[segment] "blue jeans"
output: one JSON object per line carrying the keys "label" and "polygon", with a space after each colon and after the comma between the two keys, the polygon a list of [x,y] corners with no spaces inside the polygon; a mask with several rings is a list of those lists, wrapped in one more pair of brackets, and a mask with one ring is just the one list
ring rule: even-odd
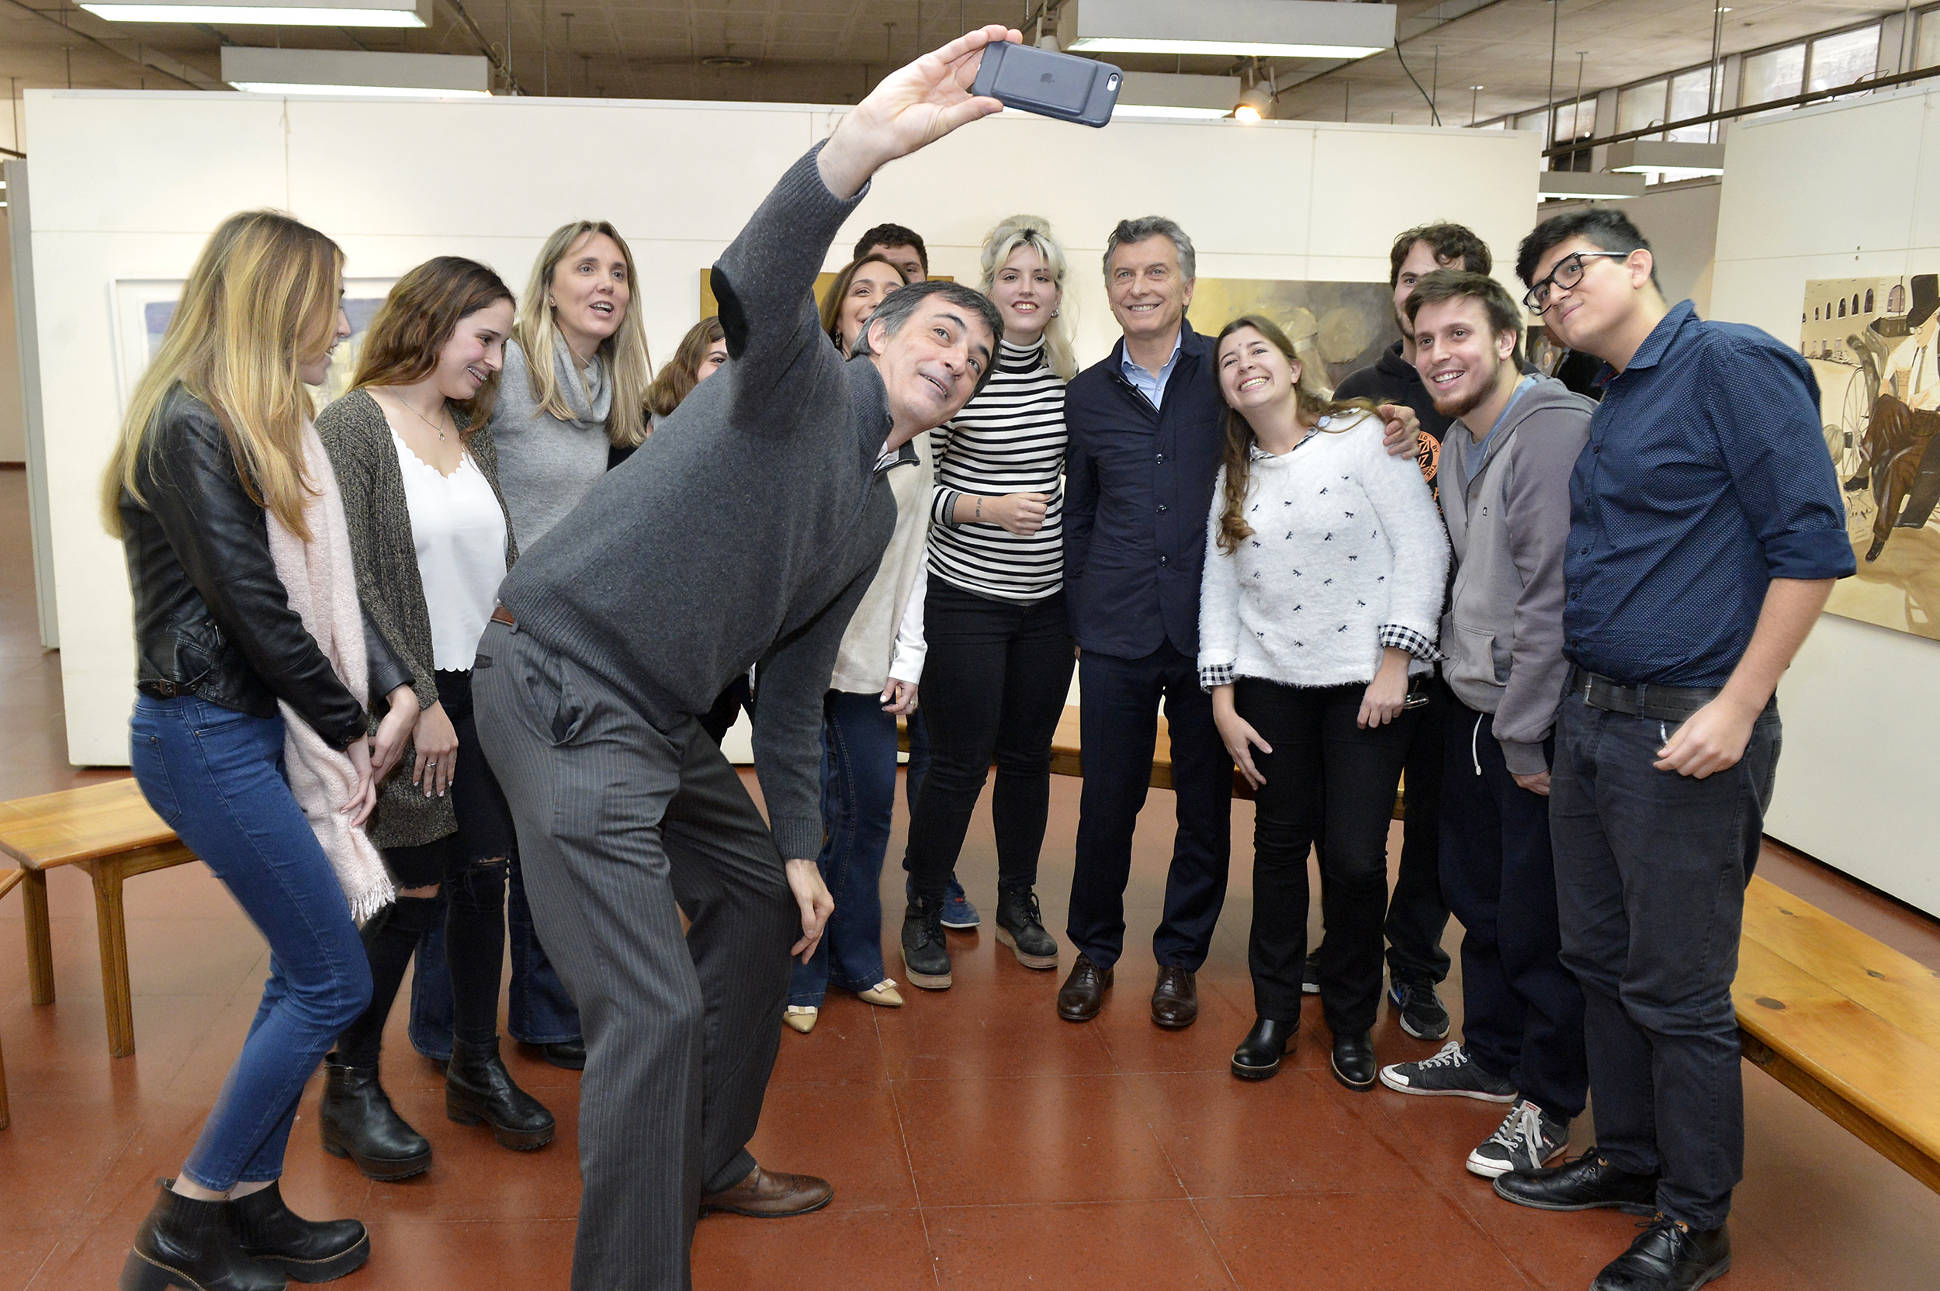
{"label": "blue jeans", "polygon": [[788,1004],[819,1007],[830,983],[853,992],[867,990],[885,978],[881,944],[880,876],[891,828],[897,780],[897,732],[895,716],[884,711],[877,695],[830,691],[825,698],[822,775],[825,840],[817,862],[836,908],[809,963],[794,964]]}
{"label": "blue jeans", "polygon": [[[582,1037],[578,1012],[539,940],[533,924],[517,854],[511,858],[506,906],[508,955],[512,966],[506,1027],[514,1039],[527,1044],[543,1045],[576,1041]],[[412,985],[409,1037],[414,1048],[425,1056],[442,1062],[450,1058],[453,1018],[453,1000],[446,953],[443,916],[434,917],[418,945]],[[442,887],[437,901],[447,900]]]}
{"label": "blue jeans", "polygon": [[141,695],[131,721],[131,762],[136,780],[153,809],[229,890],[270,945],[270,972],[258,1011],[182,1172],[193,1183],[217,1191],[280,1178],[289,1131],[305,1084],[343,1029],[363,1011],[371,995],[371,978],[363,946],[336,877],[283,774],[284,722],[280,717],[257,718],[186,695],[164,700]]}
{"label": "blue jeans", "polygon": [[1762,818],[1771,796],[1782,732],[1775,702],[1756,720],[1743,757],[1735,766],[1701,780],[1653,768],[1657,749],[1679,723],[1605,712],[1572,693],[1559,710],[1549,814],[1556,869],[1562,960],[1582,985],[1589,1078],[1600,1154],[1619,1170],[1660,1174],[1656,1204],[1667,1216],[1704,1231],[1724,1224],[1733,1187],[1742,1176],[1744,1123],[1740,1045],[1730,990],[1736,971],[1745,891],[1761,846]]}

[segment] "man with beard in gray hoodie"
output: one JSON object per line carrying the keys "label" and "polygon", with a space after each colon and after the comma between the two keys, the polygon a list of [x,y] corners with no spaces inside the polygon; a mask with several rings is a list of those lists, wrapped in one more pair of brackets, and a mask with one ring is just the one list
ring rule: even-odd
{"label": "man with beard in gray hoodie", "polygon": [[1552,732],[1569,668],[1563,652],[1564,554],[1571,523],[1569,480],[1587,440],[1593,403],[1553,379],[1520,371],[1521,314],[1504,288],[1487,275],[1442,269],[1424,276],[1404,306],[1413,330],[1416,367],[1441,414],[1455,418],[1442,441],[1440,496],[1457,566],[1440,637],[1446,683],[1454,693],[1446,725],[1439,860],[1443,893],[1463,926],[1464,1035],[1427,1060],[1386,1066],[1379,1075],[1388,1088],[1407,1094],[1457,1096],[1514,1104],[1499,1129],[1468,1156],[1467,1168],[1485,1178],[1540,1167],[1563,1152],[1588,1090],[1581,990],[1563,965],[1547,803]]}

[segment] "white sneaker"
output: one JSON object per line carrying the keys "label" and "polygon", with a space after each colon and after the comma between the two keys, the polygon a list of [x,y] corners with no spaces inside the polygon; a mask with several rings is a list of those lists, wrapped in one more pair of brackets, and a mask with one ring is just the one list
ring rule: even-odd
{"label": "white sneaker", "polygon": [[1492,1180],[1512,1171],[1530,1171],[1544,1166],[1567,1150],[1571,1122],[1552,1118],[1533,1102],[1521,1098],[1516,1102],[1494,1134],[1469,1155],[1466,1163],[1468,1171]]}

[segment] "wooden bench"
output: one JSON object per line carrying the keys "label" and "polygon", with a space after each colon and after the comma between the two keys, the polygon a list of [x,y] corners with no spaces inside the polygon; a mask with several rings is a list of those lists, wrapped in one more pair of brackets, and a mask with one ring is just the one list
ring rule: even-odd
{"label": "wooden bench", "polygon": [[[4,1058],[0,1055],[0,1130],[7,1128],[10,1123],[10,1110],[5,1075]],[[16,869],[0,877],[0,899],[4,897],[25,880],[25,871]]]}
{"label": "wooden bench", "polygon": [[122,779],[0,804],[0,852],[20,863],[22,874],[30,998],[38,1006],[55,1000],[46,876],[49,869],[72,864],[86,871],[93,883],[110,1057],[124,1057],[135,1052],[123,892],[125,879],[197,859],[150,808],[133,779]]}
{"label": "wooden bench", "polygon": [[[1940,1191],[1940,972],[1931,970],[1761,878],[1754,878],[1746,893],[1739,968],[1732,990],[1744,1057],[1932,1189]],[[1054,738],[1052,768],[1055,774],[1082,776],[1078,708],[1067,706]],[[1161,716],[1151,786],[1172,788],[1168,732]],[[1235,797],[1251,797],[1250,787],[1236,775]],[[1394,816],[1401,817],[1403,799],[1398,796]]]}

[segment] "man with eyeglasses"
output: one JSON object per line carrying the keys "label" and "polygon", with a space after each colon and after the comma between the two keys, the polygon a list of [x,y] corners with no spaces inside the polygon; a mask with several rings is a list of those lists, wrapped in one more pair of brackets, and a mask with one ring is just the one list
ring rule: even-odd
{"label": "man with eyeglasses", "polygon": [[1834,579],[1855,571],[1837,486],[1821,437],[1817,384],[1800,356],[1758,328],[1700,320],[1688,299],[1670,307],[1655,281],[1651,247],[1621,212],[1596,208],[1551,218],[1522,241],[1516,266],[1530,306],[1572,347],[1603,359],[1603,396],[1571,478],[1571,525],[1565,558],[1564,651],[1573,666],[1557,724],[1550,807],[1564,961],[1581,983],[1598,1145],[1562,1166],[1503,1175],[1494,1184],[1501,1197],[1545,1210],[1614,1207],[1656,1218],[1595,1280],[1592,1291],[1684,1291],[1723,1275],[1731,1262],[1726,1217],[1744,1157],[1739,1044],[1731,999],[1746,884],[1757,858],[1781,740],[1775,686],[1822,610]]}

